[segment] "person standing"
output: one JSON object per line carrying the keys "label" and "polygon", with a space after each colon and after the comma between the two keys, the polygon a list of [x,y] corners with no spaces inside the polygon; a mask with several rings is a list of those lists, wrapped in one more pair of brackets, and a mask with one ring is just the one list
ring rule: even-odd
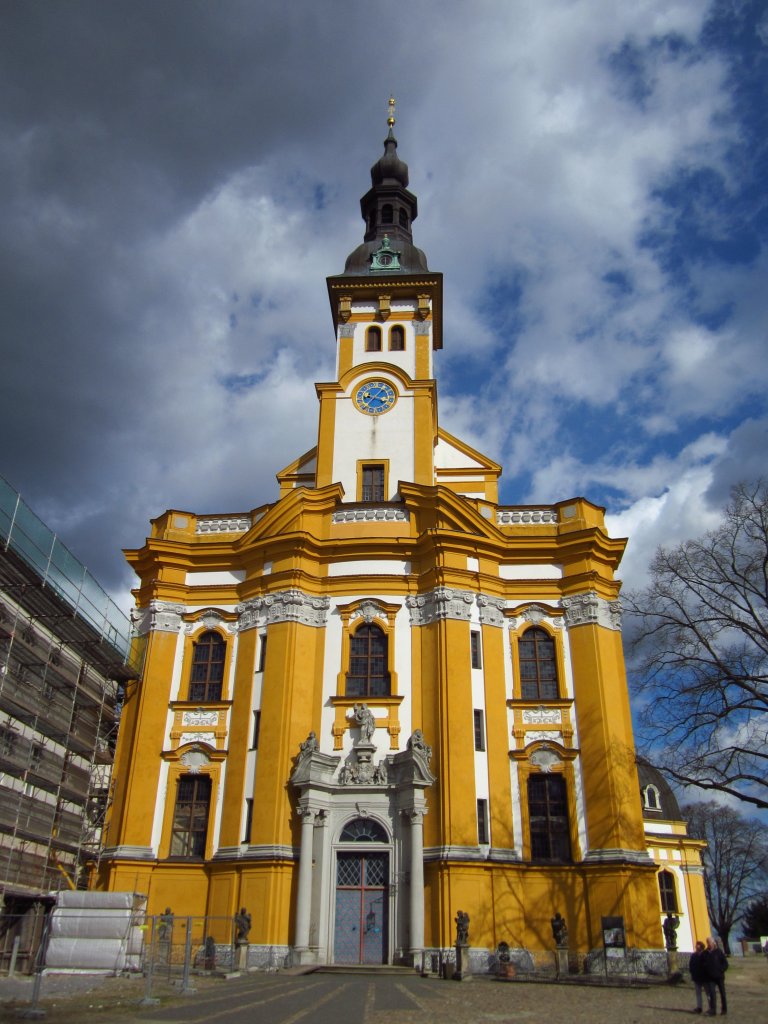
{"label": "person standing", "polygon": [[716,985],[720,995],[721,1014],[727,1014],[727,1005],[724,976],[728,968],[728,961],[721,949],[717,945],[713,937],[708,937],[706,941],[707,948],[705,952],[707,973],[712,984],[712,1005],[709,1011],[710,1015],[716,1015],[716,1001],[714,989]]}
{"label": "person standing", "polygon": [[689,962],[689,969],[695,988],[697,1006],[693,1012],[702,1013],[702,991],[706,993],[709,1011],[714,1015],[714,987],[710,979],[707,969],[707,957],[705,943],[698,940],[695,945],[695,951],[691,954]]}

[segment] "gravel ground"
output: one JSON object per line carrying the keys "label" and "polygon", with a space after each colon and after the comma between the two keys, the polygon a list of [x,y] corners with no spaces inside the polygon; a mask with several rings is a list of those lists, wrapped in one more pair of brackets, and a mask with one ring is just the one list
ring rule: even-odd
{"label": "gravel ground", "polygon": [[[641,988],[598,988],[585,985],[496,981],[479,977],[466,984],[407,976],[385,977],[315,974],[303,975],[281,972],[275,975],[255,974],[229,980],[207,977],[191,979],[198,992],[185,996],[166,982],[156,981],[152,993],[161,999],[157,1006],[140,1010],[138,1003],[145,991],[142,978],[95,978],[91,976],[57,975],[43,977],[41,1004],[49,1020],[67,1024],[128,1024],[135,1021],[139,1024],[251,1024],[262,1019],[274,1024],[292,1024],[306,1018],[308,1024],[481,1024],[496,1022],[531,1024],[593,1024],[661,1024],[680,1020],[681,1015],[691,1016],[695,998],[690,982],[674,987],[657,984]],[[757,959],[732,963],[727,978],[729,1017],[733,1024],[768,1024],[768,961]],[[0,1021],[13,1021],[32,996],[30,979],[0,979]]]}

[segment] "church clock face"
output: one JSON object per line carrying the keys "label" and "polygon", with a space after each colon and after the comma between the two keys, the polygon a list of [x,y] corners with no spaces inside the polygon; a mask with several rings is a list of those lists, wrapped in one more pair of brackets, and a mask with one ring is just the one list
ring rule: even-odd
{"label": "church clock face", "polygon": [[359,386],[354,394],[354,401],[358,409],[365,414],[375,416],[380,415],[390,410],[394,405],[397,399],[397,395],[394,389],[389,383],[379,380],[373,380],[366,382]]}

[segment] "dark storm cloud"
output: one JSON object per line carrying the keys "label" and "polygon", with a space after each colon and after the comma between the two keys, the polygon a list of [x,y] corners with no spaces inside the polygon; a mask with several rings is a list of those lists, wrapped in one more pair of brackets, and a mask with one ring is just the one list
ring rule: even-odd
{"label": "dark storm cloud", "polygon": [[[315,442],[314,380],[331,376],[334,347],[322,277],[337,272],[361,236],[358,200],[381,145],[388,92],[402,102],[397,131],[422,214],[415,231],[434,268],[446,272],[446,347],[441,369],[441,413],[448,427],[507,464],[505,500],[553,500],[609,482],[625,502],[639,502],[710,460],[688,442],[726,408],[737,425],[739,394],[762,387],[756,355],[763,343],[764,303],[759,254],[730,277],[714,259],[708,280],[687,274],[694,290],[715,297],[724,317],[701,328],[689,308],[694,302],[666,273],[678,197],[659,201],[658,183],[709,161],[738,201],[741,164],[727,159],[727,146],[750,111],[730,115],[722,55],[727,49],[738,79],[737,43],[701,46],[707,7],[696,0],[619,7],[608,0],[495,1],[426,3],[405,9],[354,1],[166,0],[6,0],[0,12],[0,428],[6,441],[1,471],[110,588],[129,582],[117,549],[141,543],[149,518],[169,507],[211,512],[247,509],[275,497],[274,471]],[[675,237],[675,261],[696,264],[685,245],[716,213],[697,204]],[[621,84],[624,70],[643,82],[642,103]],[[632,441],[632,463],[611,448],[617,435]],[[659,249],[638,244],[650,224]],[[717,375],[709,367],[710,351],[721,353]],[[574,410],[590,432],[573,430]]]}

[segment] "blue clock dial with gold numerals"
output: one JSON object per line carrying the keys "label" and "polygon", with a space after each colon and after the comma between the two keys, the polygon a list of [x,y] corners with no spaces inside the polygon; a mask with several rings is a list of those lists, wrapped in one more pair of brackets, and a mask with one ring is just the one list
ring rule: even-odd
{"label": "blue clock dial with gold numerals", "polygon": [[366,382],[357,389],[354,397],[355,403],[360,411],[370,415],[379,415],[386,412],[394,406],[397,396],[392,386],[384,381],[377,380]]}

